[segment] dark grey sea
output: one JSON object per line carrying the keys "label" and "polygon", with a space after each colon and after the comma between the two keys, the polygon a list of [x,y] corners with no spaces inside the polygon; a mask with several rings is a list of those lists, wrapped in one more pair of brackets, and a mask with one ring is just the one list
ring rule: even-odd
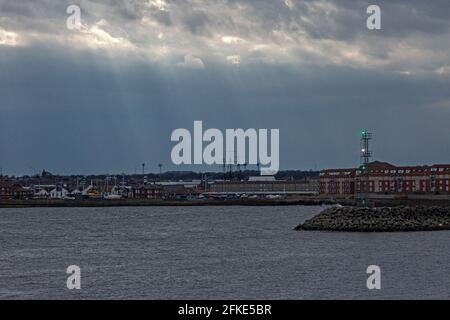
{"label": "dark grey sea", "polygon": [[[374,299],[387,298],[410,299],[437,299],[450,297],[450,231],[405,233],[355,233],[297,232],[293,230],[296,225],[321,211],[323,207],[231,207],[54,208],[0,209],[0,299],[262,299]],[[81,290],[69,290],[66,285],[67,277],[66,270],[71,264],[81,267]],[[366,286],[368,265],[378,265],[381,269],[381,290],[368,290]]]}

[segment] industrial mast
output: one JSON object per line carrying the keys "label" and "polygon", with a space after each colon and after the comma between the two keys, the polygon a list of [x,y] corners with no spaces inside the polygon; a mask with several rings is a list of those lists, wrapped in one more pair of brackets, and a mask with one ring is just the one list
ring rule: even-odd
{"label": "industrial mast", "polygon": [[369,180],[369,166],[370,160],[372,156],[372,152],[369,147],[369,143],[373,136],[372,134],[366,130],[361,130],[360,141],[360,162],[359,173],[356,174],[356,200],[358,205],[364,206],[368,206]]}

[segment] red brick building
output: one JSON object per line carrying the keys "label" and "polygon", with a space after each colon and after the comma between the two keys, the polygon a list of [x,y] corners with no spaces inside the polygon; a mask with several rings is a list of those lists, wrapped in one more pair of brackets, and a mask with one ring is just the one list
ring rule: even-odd
{"label": "red brick building", "polygon": [[366,179],[359,172],[360,180],[356,188],[363,192],[392,194],[408,194],[412,193],[423,194],[450,194],[450,165],[413,166],[405,166],[399,167],[386,163],[374,162],[369,165],[368,176]]}
{"label": "red brick building", "polygon": [[22,187],[21,185],[13,183],[9,181],[5,180],[0,180],[0,200],[17,199],[29,199],[33,198],[33,192],[30,188]]}
{"label": "red brick building", "polygon": [[328,169],[320,172],[319,181],[319,193],[329,195],[345,195],[343,196],[353,195],[355,192],[355,181],[356,169]]}
{"label": "red brick building", "polygon": [[322,194],[347,196],[359,192],[386,194],[446,194],[450,195],[450,164],[423,166],[404,166],[400,167],[384,162],[375,161],[369,164],[365,174],[359,169],[335,169],[323,170],[320,174],[320,193]]}
{"label": "red brick building", "polygon": [[12,194],[11,188],[11,184],[4,180],[0,179],[0,200],[3,199],[10,199]]}
{"label": "red brick building", "polygon": [[157,199],[180,200],[184,200],[194,198],[198,196],[202,192],[196,188],[187,188],[182,185],[167,185],[149,184],[141,185],[136,187],[132,189],[133,198],[138,199]]}
{"label": "red brick building", "polygon": [[147,185],[141,185],[135,188],[133,188],[132,192],[133,194],[133,198],[138,199],[157,199],[162,197],[162,190],[163,190],[162,186],[158,185],[149,184]]}

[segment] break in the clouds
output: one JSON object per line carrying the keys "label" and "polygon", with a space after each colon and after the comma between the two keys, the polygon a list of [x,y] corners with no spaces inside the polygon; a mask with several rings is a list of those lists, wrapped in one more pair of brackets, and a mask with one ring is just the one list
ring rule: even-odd
{"label": "break in the clouds", "polygon": [[[364,126],[375,132],[375,155],[380,159],[400,163],[450,162],[448,118],[450,114],[450,5],[447,0],[405,0],[375,1],[351,0],[230,0],[226,1],[174,0],[83,0],[73,1],[27,0],[16,1],[0,0],[0,166],[13,173],[25,173],[36,167],[63,172],[129,171],[142,161],[164,163],[170,170],[170,131],[178,127],[190,127],[194,120],[203,120],[207,126],[223,128],[248,127],[280,128],[281,168],[309,168],[329,166],[350,166],[357,164],[357,131]],[[372,3],[382,8],[382,30],[368,30],[366,9]],[[81,8],[81,30],[66,29],[67,7],[73,3]]]}

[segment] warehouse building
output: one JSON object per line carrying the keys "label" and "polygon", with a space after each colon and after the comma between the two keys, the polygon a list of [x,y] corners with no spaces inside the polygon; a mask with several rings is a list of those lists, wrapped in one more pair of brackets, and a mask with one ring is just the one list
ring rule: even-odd
{"label": "warehouse building", "polygon": [[208,192],[230,194],[235,193],[258,194],[287,194],[319,194],[319,186],[317,178],[307,178],[299,180],[277,180],[273,177],[265,177],[250,177],[249,180],[241,181],[217,181],[209,186]]}

